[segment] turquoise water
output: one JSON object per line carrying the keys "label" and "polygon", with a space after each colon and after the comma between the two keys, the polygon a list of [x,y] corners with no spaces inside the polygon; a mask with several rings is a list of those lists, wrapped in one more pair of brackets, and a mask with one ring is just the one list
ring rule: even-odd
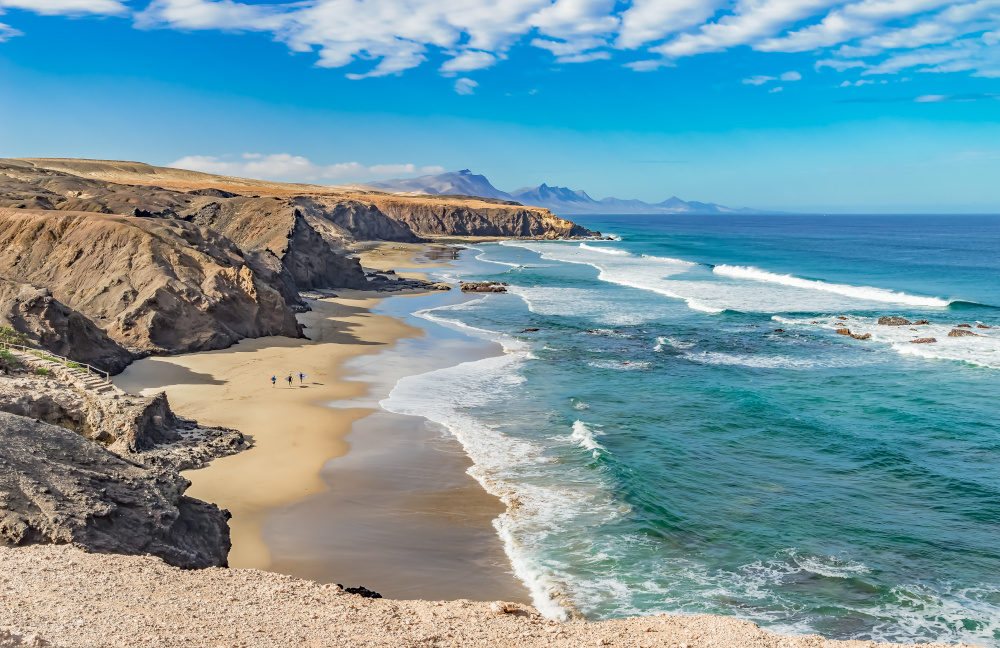
{"label": "turquoise water", "polygon": [[[728,614],[752,620],[771,630],[851,638],[911,641],[961,641],[1000,647],[1000,328],[970,328],[977,336],[948,337],[959,323],[1000,327],[1000,217],[722,217],[602,216],[577,220],[623,239],[610,242],[508,242],[471,248],[442,278],[506,280],[510,294],[469,296],[464,302],[421,311],[427,326],[442,326],[503,344],[502,355],[402,379],[382,405],[391,411],[419,415],[443,425],[461,441],[474,463],[472,474],[510,508],[495,523],[516,571],[545,613],[558,618],[571,606],[593,619],[664,612]],[[929,320],[930,325],[890,327],[875,323],[882,314]],[[858,340],[835,333],[842,326],[871,338]],[[935,337],[936,344],[911,344],[915,337]]]}

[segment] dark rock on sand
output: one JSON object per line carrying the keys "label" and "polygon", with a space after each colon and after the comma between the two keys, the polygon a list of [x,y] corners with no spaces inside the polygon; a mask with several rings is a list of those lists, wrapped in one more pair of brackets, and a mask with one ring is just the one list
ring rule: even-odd
{"label": "dark rock on sand", "polygon": [[948,337],[959,337],[974,336],[978,335],[969,330],[959,328],[955,328],[948,333]]}
{"label": "dark rock on sand", "polygon": [[226,565],[230,544],[227,512],[213,505],[182,495],[191,483],[170,469],[151,469],[133,463],[66,429],[7,413],[0,413],[0,520],[0,543],[10,545],[71,543],[95,553],[152,554],[173,565],[190,569]]}
{"label": "dark rock on sand", "polygon": [[930,338],[919,338],[911,340],[910,343],[918,344],[929,343],[933,343],[937,342],[936,338],[928,337]]}
{"label": "dark rock on sand", "polygon": [[905,318],[897,316],[883,316],[878,319],[878,324],[880,325],[897,326],[910,325],[913,323]]}
{"label": "dark rock on sand", "polygon": [[341,584],[336,585],[345,592],[351,594],[355,594],[365,598],[369,598],[376,599],[383,598],[382,595],[363,586],[351,587],[346,587]]}

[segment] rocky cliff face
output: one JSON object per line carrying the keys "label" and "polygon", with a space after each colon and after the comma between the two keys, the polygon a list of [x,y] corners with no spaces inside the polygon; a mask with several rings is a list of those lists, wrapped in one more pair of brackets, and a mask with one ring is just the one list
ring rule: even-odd
{"label": "rocky cliff face", "polygon": [[181,220],[111,216],[90,213],[0,209],[0,275],[47,287],[55,298],[92,320],[117,342],[135,354],[195,351],[227,347],[242,338],[269,335],[301,336],[301,330],[278,288],[256,275],[238,248],[216,232]]}
{"label": "rocky cliff face", "polygon": [[0,325],[8,326],[26,335],[30,344],[83,363],[88,363],[113,374],[120,373],[132,360],[134,355],[112,339],[85,316],[63,304],[53,297],[50,290],[12,280],[0,279]]}
{"label": "rocky cliff face", "polygon": [[470,199],[458,201],[431,197],[426,198],[388,197],[381,196],[371,199],[387,216],[405,224],[414,232],[423,236],[472,236],[538,238],[552,239],[593,235],[594,233],[570,221],[556,217],[546,209],[486,202]]}
{"label": "rocky cliff face", "polygon": [[182,495],[191,483],[171,470],[149,469],[124,459],[93,442],[63,428],[0,411],[0,488],[0,544],[13,545],[48,543],[60,544],[73,543],[97,553],[153,554],[173,565],[190,568],[226,565],[229,547],[228,514],[215,506]]}

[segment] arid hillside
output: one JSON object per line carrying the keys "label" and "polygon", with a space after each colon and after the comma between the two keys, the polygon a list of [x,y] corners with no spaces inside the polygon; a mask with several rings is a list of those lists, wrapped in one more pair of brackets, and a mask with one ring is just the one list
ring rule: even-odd
{"label": "arid hillside", "polygon": [[376,289],[401,287],[403,283],[365,272],[349,247],[360,241],[412,242],[447,236],[559,238],[593,234],[540,208],[466,196],[421,196],[388,194],[360,187],[330,187],[251,180],[127,162],[71,159],[0,159],[0,279],[8,281],[0,324],[12,327],[49,350],[119,371],[134,357],[223,348],[243,338],[270,335],[302,335],[293,314],[305,308],[299,291],[332,288]]}

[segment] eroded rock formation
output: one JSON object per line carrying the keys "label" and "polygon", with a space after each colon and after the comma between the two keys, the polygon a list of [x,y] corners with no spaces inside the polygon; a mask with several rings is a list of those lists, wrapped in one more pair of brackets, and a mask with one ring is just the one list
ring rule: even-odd
{"label": "eroded rock formation", "polygon": [[97,553],[154,554],[172,565],[191,568],[226,565],[229,546],[228,514],[215,506],[182,495],[190,483],[174,471],[148,468],[127,460],[66,429],[0,411],[0,540],[2,544],[72,543]]}

